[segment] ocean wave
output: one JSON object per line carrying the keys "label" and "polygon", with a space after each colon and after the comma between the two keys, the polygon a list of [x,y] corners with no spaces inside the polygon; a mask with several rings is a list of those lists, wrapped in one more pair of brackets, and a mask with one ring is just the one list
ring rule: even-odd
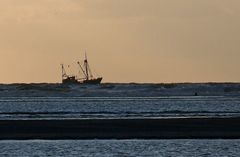
{"label": "ocean wave", "polygon": [[16,86],[16,90],[25,91],[30,90],[43,91],[52,92],[50,91],[55,92],[68,92],[70,90],[69,86],[57,84],[20,84]]}
{"label": "ocean wave", "polygon": [[72,97],[76,96],[83,97],[146,97],[169,96],[230,96],[240,96],[240,83],[170,83],[148,84],[141,84],[131,83],[127,84],[119,83],[106,83],[99,85],[73,85],[51,84],[44,83],[40,84],[20,84],[0,85],[0,97],[20,96],[21,97],[25,96],[34,97],[48,96],[57,97]]}
{"label": "ocean wave", "polygon": [[170,118],[177,117],[238,117],[240,116],[240,112],[194,112],[174,111],[168,111],[166,112],[16,112],[0,113],[0,118],[1,120],[6,119],[54,119],[73,119],[92,118],[90,119],[97,118],[147,118],[161,118],[166,117],[164,118],[172,117]]}
{"label": "ocean wave", "polygon": [[216,112],[208,111],[186,111],[174,110],[176,111],[171,111],[153,112],[132,112],[128,111],[124,112],[116,112],[112,111],[106,112],[108,111],[102,112],[68,112],[60,112],[62,111],[56,112],[0,112],[0,115],[52,115],[56,114],[61,115],[72,115],[76,114],[81,115],[165,115],[163,114],[172,115],[186,115],[191,114],[198,115],[219,114],[239,114],[240,116],[240,112],[228,111],[220,111]]}

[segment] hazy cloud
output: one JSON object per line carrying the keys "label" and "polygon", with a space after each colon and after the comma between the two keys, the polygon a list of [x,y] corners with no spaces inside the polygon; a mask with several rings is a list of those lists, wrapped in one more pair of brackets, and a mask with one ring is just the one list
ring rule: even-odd
{"label": "hazy cloud", "polygon": [[235,15],[239,13],[239,9],[235,5],[240,5],[240,1],[232,0],[230,2],[226,0],[203,0],[199,1],[191,0],[183,0],[179,1],[175,0],[118,0],[42,0],[38,1],[28,0],[2,0],[0,3],[0,11],[1,9],[0,17],[1,19],[10,20],[41,20],[50,18],[69,19],[69,20],[73,19],[77,20],[80,18],[106,19],[109,18],[113,19],[122,18],[145,18],[149,17],[156,18],[198,18],[221,17],[225,15]]}

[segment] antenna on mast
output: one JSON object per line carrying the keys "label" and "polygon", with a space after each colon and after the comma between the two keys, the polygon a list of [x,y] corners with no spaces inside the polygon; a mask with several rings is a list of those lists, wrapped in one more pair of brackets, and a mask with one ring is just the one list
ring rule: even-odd
{"label": "antenna on mast", "polygon": [[85,49],[85,60],[87,60],[87,53]]}

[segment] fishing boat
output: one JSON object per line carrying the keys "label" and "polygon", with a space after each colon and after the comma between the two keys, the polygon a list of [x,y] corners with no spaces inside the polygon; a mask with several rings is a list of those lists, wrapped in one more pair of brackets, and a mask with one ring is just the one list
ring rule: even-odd
{"label": "fishing boat", "polygon": [[75,75],[68,75],[66,72],[65,68],[63,64],[61,64],[62,70],[62,83],[65,84],[100,84],[103,78],[101,77],[94,77],[91,70],[87,59],[87,55],[85,53],[85,58],[82,65],[78,60],[77,64],[79,68],[79,73],[81,73],[83,77],[79,77]]}

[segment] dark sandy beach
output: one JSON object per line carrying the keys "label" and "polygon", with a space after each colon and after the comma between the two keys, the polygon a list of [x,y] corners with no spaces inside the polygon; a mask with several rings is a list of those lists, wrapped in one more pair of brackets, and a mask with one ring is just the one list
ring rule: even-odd
{"label": "dark sandy beach", "polygon": [[103,119],[59,120],[0,120],[0,139],[183,139],[198,138],[196,139],[207,138],[209,139],[214,138],[240,138],[240,118],[173,118],[169,119]]}

